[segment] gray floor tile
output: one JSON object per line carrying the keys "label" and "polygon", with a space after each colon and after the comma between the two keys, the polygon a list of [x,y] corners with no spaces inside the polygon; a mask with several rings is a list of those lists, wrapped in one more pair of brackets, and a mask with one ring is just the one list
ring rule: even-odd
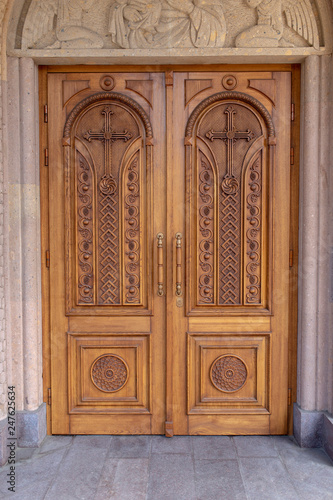
{"label": "gray floor tile", "polygon": [[93,500],[104,500],[111,495],[115,476],[119,459],[115,458],[107,458],[105,461],[98,485],[96,494]]}
{"label": "gray floor tile", "polygon": [[191,439],[186,436],[176,436],[172,438],[167,438],[164,436],[152,436],[152,453],[170,453],[179,454],[177,453],[192,454]]}
{"label": "gray floor tile", "polygon": [[284,449],[280,449],[280,456],[294,484],[297,491],[302,498],[308,500],[316,499],[325,500],[333,500],[333,463],[323,450],[313,449],[301,449],[296,446],[292,448]]}
{"label": "gray floor tile", "polygon": [[274,440],[269,436],[235,436],[233,439],[236,446],[237,452],[238,457],[278,457],[278,452],[274,445]]}
{"label": "gray floor tile", "polygon": [[61,464],[58,471],[56,479],[49,490],[45,498],[48,500],[72,500],[76,499],[85,500],[89,500],[93,499],[96,492],[106,456],[107,450],[102,448],[90,448],[78,446],[77,447],[73,444]]}
{"label": "gray floor tile", "polygon": [[112,437],[107,435],[79,435],[74,437],[73,444],[73,448],[82,449],[108,449],[110,445]]}
{"label": "gray floor tile", "polygon": [[145,500],[147,494],[148,474],[149,460],[146,458],[122,458],[120,459],[108,459],[106,463],[102,474],[102,478],[100,483],[94,500],[121,500]]}
{"label": "gray floor tile", "polygon": [[111,440],[108,456],[114,458],[148,458],[150,453],[150,443],[151,439],[150,436],[113,436]]}
{"label": "gray floor tile", "polygon": [[36,453],[38,453],[39,449],[37,448],[18,448],[16,449],[15,458],[17,462],[18,462],[27,460],[32,458],[32,456]]}
{"label": "gray floor tile", "polygon": [[72,444],[73,442],[74,437],[72,436],[46,436],[42,444],[38,450],[39,455],[40,454],[47,453],[54,450],[66,447]]}
{"label": "gray floor tile", "polygon": [[196,500],[195,487],[194,466],[193,461],[191,456],[182,454],[151,454],[147,500]]}
{"label": "gray floor tile", "polygon": [[279,458],[273,458],[268,457],[264,458],[239,458],[242,477],[246,492],[249,500],[295,500],[299,498],[294,487],[292,482]]}
{"label": "gray floor tile", "polygon": [[56,475],[61,461],[65,453],[65,450],[57,450],[51,455],[47,455],[42,457],[36,456],[15,465],[16,485],[16,493],[14,494],[8,491],[7,476],[9,469],[8,465],[2,468],[0,475],[0,498],[4,498],[8,495],[9,498],[18,498],[23,499],[27,498],[36,500],[43,499],[53,479]]}
{"label": "gray floor tile", "polygon": [[246,497],[245,491],[237,460],[195,460],[195,476],[196,494],[198,500],[215,500],[219,499],[228,500],[244,500]]}
{"label": "gray floor tile", "polygon": [[236,459],[236,452],[234,444],[231,437],[225,436],[194,436],[191,438],[194,451],[194,457],[199,460],[204,459],[216,459],[220,460],[225,459]]}

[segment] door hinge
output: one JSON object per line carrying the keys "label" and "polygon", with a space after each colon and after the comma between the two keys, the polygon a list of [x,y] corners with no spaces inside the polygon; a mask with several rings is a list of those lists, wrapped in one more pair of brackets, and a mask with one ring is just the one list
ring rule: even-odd
{"label": "door hinge", "polygon": [[294,122],[295,120],[295,104],[293,103],[291,103],[291,121]]}
{"label": "door hinge", "polygon": [[48,388],[48,393],[47,404],[50,405],[51,405],[51,388]]}
{"label": "door hinge", "polygon": [[289,266],[290,268],[293,267],[293,252],[292,248],[289,252]]}
{"label": "door hinge", "polygon": [[47,147],[44,151],[44,164],[45,166],[49,166],[49,154],[48,149]]}
{"label": "door hinge", "polygon": [[294,165],[294,149],[292,146],[290,149],[290,165]]}
{"label": "door hinge", "polygon": [[290,388],[288,388],[288,406],[291,406],[292,402],[292,389]]}
{"label": "door hinge", "polygon": [[50,266],[50,252],[48,249],[46,252],[46,267],[49,268]]}
{"label": "door hinge", "polygon": [[48,106],[46,103],[44,106],[44,123],[48,123]]}

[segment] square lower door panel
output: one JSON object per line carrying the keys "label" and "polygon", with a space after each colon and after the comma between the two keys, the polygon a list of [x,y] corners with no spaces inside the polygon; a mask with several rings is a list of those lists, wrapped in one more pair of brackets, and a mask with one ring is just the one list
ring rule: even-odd
{"label": "square lower door panel", "polygon": [[97,413],[101,414],[130,413],[150,413],[149,403],[150,397],[149,342],[149,335],[125,335],[79,334],[68,334],[69,406],[69,414],[86,414]]}
{"label": "square lower door panel", "polygon": [[213,333],[197,334],[188,334],[188,414],[239,414],[250,413],[269,414],[270,362],[270,335],[220,334]]}

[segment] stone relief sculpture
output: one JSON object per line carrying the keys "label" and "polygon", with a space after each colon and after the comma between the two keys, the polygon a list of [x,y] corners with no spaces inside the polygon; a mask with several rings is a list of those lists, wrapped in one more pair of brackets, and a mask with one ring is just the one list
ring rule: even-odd
{"label": "stone relief sculpture", "polygon": [[292,47],[293,45],[287,38],[284,27],[283,13],[285,16],[286,24],[316,49],[319,49],[319,41],[318,30],[311,4],[309,0],[245,0],[249,7],[256,8],[258,18],[257,25],[249,28],[241,33],[236,39],[236,47]]}
{"label": "stone relief sculpture", "polygon": [[116,0],[111,7],[109,29],[114,43],[123,48],[192,47],[223,47],[226,34],[226,24],[221,0]]}
{"label": "stone relief sculpture", "polygon": [[59,0],[55,2],[52,0],[32,0],[28,15],[25,23],[28,27],[25,32],[27,48],[102,48],[104,44],[102,37],[89,28],[82,26],[82,15],[96,5],[94,0]]}
{"label": "stone relief sculpture", "polygon": [[310,0],[26,0],[20,19],[15,48],[44,50],[45,49],[146,49],[181,48],[221,48],[226,45],[246,48],[267,47],[297,47],[312,46],[319,50],[319,38],[317,22]]}

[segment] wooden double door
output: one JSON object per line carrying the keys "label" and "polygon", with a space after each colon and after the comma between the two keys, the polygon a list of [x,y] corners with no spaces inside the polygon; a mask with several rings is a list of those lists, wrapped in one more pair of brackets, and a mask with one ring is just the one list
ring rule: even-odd
{"label": "wooden double door", "polygon": [[290,72],[194,70],[118,71],[112,67],[94,72],[87,70],[48,73],[48,180],[49,234],[51,429],[55,434],[264,434],[287,433],[289,256]]}

